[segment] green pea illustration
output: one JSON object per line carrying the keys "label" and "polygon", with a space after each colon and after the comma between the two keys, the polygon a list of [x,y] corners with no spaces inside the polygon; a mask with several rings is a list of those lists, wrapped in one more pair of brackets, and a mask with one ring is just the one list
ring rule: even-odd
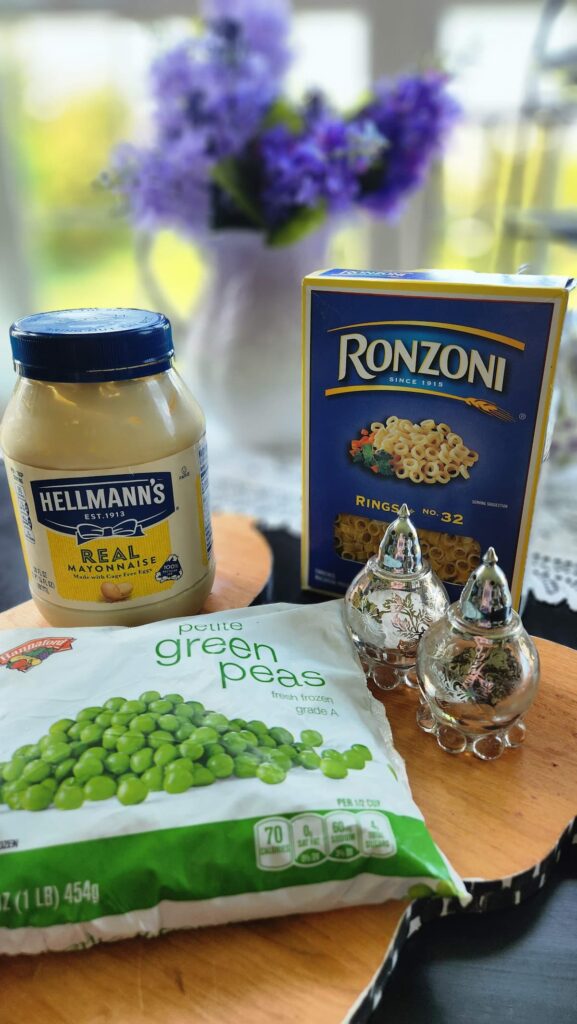
{"label": "green pea illustration", "polygon": [[284,744],[292,744],[294,741],[294,737],[291,732],[281,727],[274,727],[269,730],[270,735],[279,745]]}
{"label": "green pea illustration", "polygon": [[100,760],[104,761],[108,755],[108,751],[102,746],[91,746],[81,754],[81,758],[84,758],[88,756],[97,758]]}
{"label": "green pea illustration", "polygon": [[157,729],[147,736],[147,744],[153,748],[157,748],[166,743],[172,743],[175,739],[172,734],[164,730]]}
{"label": "green pea illustration", "polygon": [[148,705],[160,699],[161,696],[159,692],[155,690],[151,690],[145,692],[140,695],[139,700],[146,705]]}
{"label": "green pea illustration", "polygon": [[326,777],[333,779],[342,779],[346,778],[348,774],[348,770],[344,761],[338,760],[332,757],[328,758],[322,756],[321,760],[320,769]]}
{"label": "green pea illustration", "polygon": [[104,767],[103,763],[100,759],[87,757],[78,761],[72,772],[79,783],[84,783],[90,778],[104,773]]}
{"label": "green pea illustration", "polygon": [[150,703],[148,710],[153,713],[159,715],[172,712],[173,705],[172,702],[166,699],[160,698]]}
{"label": "green pea illustration", "polygon": [[186,703],[177,703],[173,709],[173,714],[178,718],[182,720],[192,720],[195,715],[195,709]]}
{"label": "green pea illustration", "polygon": [[89,707],[82,710],[77,714],[76,719],[76,723],[83,722],[89,722],[94,720],[105,708],[99,707]]}
{"label": "green pea illustration", "polygon": [[162,730],[175,734],[180,727],[181,723],[178,717],[173,714],[163,714],[158,719],[158,727]]}
{"label": "green pea illustration", "polygon": [[257,769],[261,762],[259,758],[253,754],[248,753],[240,754],[234,758],[234,774],[239,778],[251,778],[256,777]]}
{"label": "green pea illustration", "polygon": [[210,785],[215,781],[215,777],[207,767],[196,763],[193,767],[193,773],[192,775],[194,787],[201,787]]}
{"label": "green pea illustration", "polygon": [[153,733],[157,726],[157,720],[155,716],[151,714],[142,713],[137,715],[130,721],[129,728],[131,731],[143,734]]}
{"label": "green pea illustration", "polygon": [[116,726],[112,725],[106,729],[102,736],[101,741],[103,747],[108,750],[116,750],[116,745],[119,737],[125,733],[127,729],[123,726]]}
{"label": "green pea illustration", "polygon": [[164,781],[164,788],[168,793],[177,794],[183,793],[192,787],[193,783],[193,776],[192,771],[188,771],[184,769],[180,769],[170,773],[166,773]]}
{"label": "green pea illustration", "polygon": [[163,788],[163,768],[155,766],[148,769],[142,776],[142,781],[150,792],[161,791]]}
{"label": "green pea illustration", "polygon": [[299,754],[299,763],[305,768],[309,770],[320,768],[321,764],[321,757],[316,752],[311,750],[312,751],[304,751]]}
{"label": "green pea illustration", "polygon": [[120,708],[120,714],[138,715],[146,711],[146,705],[141,700],[126,700]]}
{"label": "green pea illustration", "polygon": [[201,744],[197,743],[192,740],[184,740],[178,748],[181,755],[188,758],[192,761],[198,761],[203,757],[206,748]]}
{"label": "green pea illustration", "polygon": [[80,737],[79,736],[81,742],[91,744],[100,741],[104,731],[103,728],[95,724],[89,724],[81,730]]}
{"label": "green pea illustration", "polygon": [[278,749],[269,749],[267,755],[266,760],[267,762],[279,765],[286,774],[291,769],[292,765],[292,759]]}
{"label": "green pea illustration", "polygon": [[111,725],[116,726],[123,726],[126,728],[129,724],[133,716],[129,713],[117,712],[113,714]]}
{"label": "green pea illustration", "polygon": [[58,783],[70,775],[76,762],[75,762],[74,758],[70,757],[65,760],[58,763],[54,768],[54,778]]}
{"label": "green pea illustration", "polygon": [[98,801],[108,799],[114,795],[117,789],[116,782],[110,776],[96,776],[89,779],[84,786],[84,794],[87,799],[93,801]]}
{"label": "green pea illustration", "polygon": [[119,710],[125,702],[125,699],[121,697],[113,697],[108,699],[105,703],[104,708],[112,712],[113,714],[119,711]]}
{"label": "green pea illustration", "polygon": [[323,741],[322,735],[317,730],[303,730],[300,734],[301,741],[308,746],[314,747],[322,745]]}
{"label": "green pea illustration", "polygon": [[130,759],[127,753],[113,752],[107,756],[104,763],[107,771],[114,776],[122,775],[128,771],[130,767]]}
{"label": "green pea illustration", "polygon": [[127,732],[118,738],[117,745],[117,751],[131,755],[145,746],[145,738],[140,734]]}
{"label": "green pea illustration", "polygon": [[189,738],[195,730],[195,726],[193,722],[183,719],[178,719],[181,723],[174,734],[175,738],[180,742],[181,742]]}
{"label": "green pea illustration", "polygon": [[41,784],[37,784],[29,787],[22,793],[21,800],[21,805],[24,810],[33,811],[38,811],[46,809],[51,803],[53,794],[50,789]]}
{"label": "green pea illustration", "polygon": [[41,759],[37,759],[27,763],[22,772],[22,778],[31,783],[37,783],[41,782],[50,775],[51,771],[50,765]]}
{"label": "green pea illustration", "polygon": [[206,767],[216,778],[228,778],[233,774],[234,768],[234,760],[229,754],[218,754],[208,759]]}
{"label": "green pea illustration", "polygon": [[144,801],[148,794],[148,790],[144,782],[137,778],[133,778],[125,776],[119,783],[116,795],[119,801],[125,805],[131,805],[138,804]]}
{"label": "green pea illustration", "polygon": [[[87,803],[97,803],[115,798],[124,806],[140,804],[152,793],[178,795],[213,784],[237,785],[240,780],[256,779],[270,786],[284,783],[293,773],[319,771],[329,779],[344,780],[350,770],[362,770],[373,755],[365,744],[354,744],[342,751],[331,746],[319,751],[325,739],[314,729],[302,729],[298,741],[288,728],[255,719],[233,718],[175,693],[163,695],[157,690],[146,690],[137,699],[114,695],[102,705],[81,709],[75,718],[59,718],[37,742],[19,746],[10,759],[0,763],[0,803],[10,810],[39,811],[50,809],[75,810]],[[453,895],[452,882],[439,883],[437,895]]]}
{"label": "green pea illustration", "polygon": [[346,767],[350,769],[361,770],[365,767],[365,759],[360,751],[352,749],[344,751],[343,756]]}
{"label": "green pea illustration", "polygon": [[327,748],[322,751],[322,759],[333,759],[337,761],[344,762],[344,758],[343,754],[335,749],[331,748]]}
{"label": "green pea illustration", "polygon": [[174,745],[169,743],[162,743],[154,752],[153,757],[155,765],[160,767],[164,767],[177,758],[180,750]]}
{"label": "green pea illustration", "polygon": [[54,797],[54,803],[57,808],[63,810],[75,810],[82,806],[84,799],[84,793],[82,788],[77,785],[72,786],[61,787],[56,793]]}
{"label": "green pea illustration", "polygon": [[154,751],[150,748],[144,748],[134,753],[130,758],[130,767],[133,772],[138,775],[142,774],[153,765]]}
{"label": "green pea illustration", "polygon": [[104,729],[108,728],[112,723],[113,713],[110,711],[103,711],[94,719],[94,723]]}
{"label": "green pea illustration", "polygon": [[207,726],[202,726],[195,729],[189,738],[195,742],[203,744],[218,742],[219,734],[214,728]]}
{"label": "green pea illustration", "polygon": [[70,727],[74,725],[74,719],[64,718],[66,719],[61,719],[51,725],[48,732],[52,735],[62,733],[66,733]]}
{"label": "green pea illustration", "polygon": [[282,782],[286,779],[286,772],[278,765],[271,762],[264,762],[259,765],[256,771],[257,777],[262,781],[268,784],[278,784]]}
{"label": "green pea illustration", "polygon": [[366,745],[357,743],[352,745],[351,749],[358,751],[363,755],[366,762],[372,760],[372,754],[370,750]]}
{"label": "green pea illustration", "polygon": [[47,746],[42,753],[42,760],[55,765],[64,761],[67,760],[70,754],[70,743],[56,741],[52,744]]}
{"label": "green pea illustration", "polygon": [[254,734],[260,735],[264,735],[268,733],[268,728],[265,723],[259,720],[252,720],[247,723],[246,729],[250,731]]}

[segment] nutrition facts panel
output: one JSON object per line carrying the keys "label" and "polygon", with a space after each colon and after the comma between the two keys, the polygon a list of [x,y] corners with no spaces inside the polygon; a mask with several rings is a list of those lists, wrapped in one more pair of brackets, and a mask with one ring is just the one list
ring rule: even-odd
{"label": "nutrition facts panel", "polygon": [[390,823],[386,815],[379,811],[335,811],[324,814],[306,813],[290,818],[279,816],[263,818],[255,824],[254,830],[257,866],[263,870],[276,871],[292,867],[313,867],[326,860],[337,861],[349,861],[361,857],[391,858],[396,852],[396,843]]}

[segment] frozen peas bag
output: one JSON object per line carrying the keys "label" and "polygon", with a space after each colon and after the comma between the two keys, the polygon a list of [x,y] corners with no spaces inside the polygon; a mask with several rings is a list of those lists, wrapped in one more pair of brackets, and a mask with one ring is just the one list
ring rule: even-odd
{"label": "frozen peas bag", "polygon": [[13,630],[0,635],[0,952],[16,954],[65,949],[165,930],[385,901],[429,890],[468,901],[463,884],[436,847],[411,796],[403,761],[395,750],[384,708],[371,696],[342,624],[341,601],[313,607],[279,605],[220,613],[133,628]]}

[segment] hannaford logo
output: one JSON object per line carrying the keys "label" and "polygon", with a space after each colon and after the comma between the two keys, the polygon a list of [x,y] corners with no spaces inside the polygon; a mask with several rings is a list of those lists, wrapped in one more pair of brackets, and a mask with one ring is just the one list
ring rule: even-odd
{"label": "hannaford logo", "polygon": [[0,655],[0,666],[19,671],[25,672],[39,664],[53,654],[72,649],[72,644],[75,638],[67,637],[48,637],[32,640],[6,651]]}
{"label": "hannaford logo", "polygon": [[107,537],[132,537],[143,536],[144,530],[165,519],[175,511],[171,474],[166,471],[150,474],[136,474],[43,480],[33,481],[31,485],[37,519],[44,526],[59,533],[75,535],[79,544]]}

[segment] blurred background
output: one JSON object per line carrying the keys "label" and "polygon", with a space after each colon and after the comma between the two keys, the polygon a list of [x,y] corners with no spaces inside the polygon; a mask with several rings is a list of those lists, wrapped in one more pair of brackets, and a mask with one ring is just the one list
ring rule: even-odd
{"label": "blurred background", "polygon": [[[577,249],[577,4],[555,0],[528,2],[468,0],[294,0],[290,31],[291,62],[283,92],[296,104],[313,89],[322,89],[338,110],[352,109],[380,77],[441,67],[452,76],[448,88],[463,112],[444,141],[442,151],[395,221],[378,219],[365,210],[335,221],[326,258],[300,256],[302,265],[293,265],[295,289],[284,289],[296,303],[298,277],[321,264],[403,270],[426,266],[509,272],[520,268],[572,277]],[[190,322],[206,333],[226,305],[218,294],[202,304],[213,270],[208,249],[191,235],[156,225],[142,248],[142,237],[119,208],[118,198],[101,183],[115,146],[125,140],[146,145],[155,118],[149,71],[155,59],[198,31],[199,0],[0,0],[0,323],[5,325],[0,346],[0,413],[12,388],[13,376],[6,328],[14,319],[31,311],[89,305],[161,307],[174,318],[177,352],[185,352]],[[567,600],[577,611],[577,514],[570,499],[577,486],[577,334],[572,313],[564,336],[556,392],[557,426],[551,451],[558,474],[548,493],[548,505],[535,528],[530,584],[542,600]],[[254,514],[269,525],[299,531],[300,477],[297,448],[293,447],[282,471],[264,457],[218,461],[211,432],[213,506]],[[286,306],[278,287],[269,304],[298,349],[298,309]],[[241,286],[250,299],[242,312],[249,339],[253,334],[251,281]],[[286,258],[265,250],[258,271],[270,272]],[[228,377],[222,398],[228,402],[235,371],[233,358],[220,373]],[[289,396],[297,425],[299,401],[295,387]],[[266,308],[257,329],[266,333],[271,318]],[[238,271],[248,262],[237,252]],[[233,0],[209,0],[229,8]],[[244,338],[228,340],[242,350]],[[238,0],[246,12],[250,0]]]}
{"label": "blurred background", "polygon": [[[574,266],[573,229],[577,240],[577,14],[574,4],[423,0],[358,0],[354,5],[333,0],[295,0],[292,43],[294,59],[288,78],[288,94],[297,99],[312,87],[322,87],[340,108],[352,104],[376,78],[440,60],[454,76],[452,91],[466,112],[425,189],[415,194],[397,225],[359,223],[341,235],[340,252],[346,264],[401,268],[421,265],[511,271],[526,263],[534,270],[570,275]],[[118,140],[145,138],[150,115],[149,66],[156,55],[190,33],[195,0],[108,0],[0,0],[0,321],[5,324],[32,310],[89,305],[149,305],[151,301],[136,259],[133,231],[110,194],[95,184]],[[175,309],[185,316],[198,298],[204,271],[202,255],[189,243],[168,230],[156,236],[151,255],[153,273]],[[12,385],[7,343],[0,346],[1,403]]]}

